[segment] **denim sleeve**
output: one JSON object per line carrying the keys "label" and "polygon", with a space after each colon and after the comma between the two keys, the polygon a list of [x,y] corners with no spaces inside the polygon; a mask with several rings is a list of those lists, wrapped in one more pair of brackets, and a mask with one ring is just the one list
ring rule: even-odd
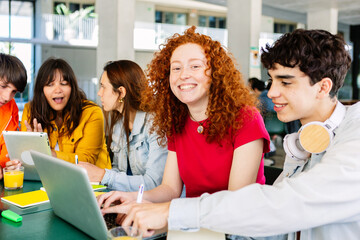
{"label": "denim sleeve", "polygon": [[112,168],[111,170],[109,169],[105,169],[105,173],[102,179],[101,184],[104,185],[109,185],[109,183],[117,174],[121,174],[121,172],[116,168]]}
{"label": "denim sleeve", "polygon": [[106,170],[106,172],[101,183],[106,184],[109,188],[113,190],[124,191],[138,191],[139,185],[144,183],[145,190],[149,190],[154,188],[161,184],[166,161],[168,151],[166,146],[160,146],[157,141],[158,134],[153,133],[153,134],[147,136],[146,140],[149,145],[148,159],[145,163],[145,173],[142,175],[137,175],[129,176],[123,171],[119,171],[118,169]]}

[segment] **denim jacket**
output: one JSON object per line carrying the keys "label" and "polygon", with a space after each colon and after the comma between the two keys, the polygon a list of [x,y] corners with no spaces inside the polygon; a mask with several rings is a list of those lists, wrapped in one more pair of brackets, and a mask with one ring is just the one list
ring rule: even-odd
{"label": "denim jacket", "polygon": [[[110,146],[111,150],[114,154],[112,166],[112,170],[105,169],[106,172],[100,184],[105,184],[111,189],[125,191],[137,191],[140,184],[144,184],[145,190],[149,190],[159,185],[162,180],[167,154],[167,146],[163,147],[159,145],[157,141],[158,135],[155,133],[150,134],[149,131],[152,124],[151,116],[147,113],[141,111],[137,111],[131,133],[129,137],[129,146],[130,152],[128,153],[126,138],[122,120],[115,124],[113,128],[112,142]],[[129,158],[130,167],[133,174],[131,177],[126,174],[127,166],[127,157]]]}

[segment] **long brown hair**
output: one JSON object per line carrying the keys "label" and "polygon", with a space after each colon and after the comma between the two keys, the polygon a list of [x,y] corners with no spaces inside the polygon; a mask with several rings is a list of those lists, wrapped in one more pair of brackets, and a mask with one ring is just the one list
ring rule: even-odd
{"label": "long brown hair", "polygon": [[108,136],[108,145],[109,147],[112,141],[113,127],[122,117],[127,141],[127,146],[129,151],[129,137],[130,131],[129,126],[130,116],[130,112],[140,110],[141,94],[140,94],[143,89],[145,81],[145,75],[143,71],[139,65],[134,62],[127,60],[110,61],[105,65],[103,69],[107,74],[109,81],[113,88],[113,92],[119,93],[118,88],[122,86],[126,89],[126,96],[122,99],[124,106],[122,114],[116,110],[109,111],[104,113],[106,121],[106,133]]}
{"label": "long brown hair", "polygon": [[82,113],[85,107],[96,105],[90,101],[86,101],[86,94],[78,87],[77,81],[74,73],[71,67],[65,60],[61,59],[49,58],[43,63],[38,72],[36,79],[33,99],[30,103],[30,122],[33,127],[33,121],[36,117],[38,123],[41,123],[43,129],[50,133],[54,127],[50,122],[55,120],[57,116],[57,112],[53,109],[51,107],[47,101],[44,92],[44,87],[53,81],[58,70],[64,79],[71,85],[71,92],[70,97],[65,107],[62,112],[62,117],[66,126],[66,132],[58,133],[61,135],[66,134],[70,136],[79,124]]}
{"label": "long brown hair", "polygon": [[255,108],[255,98],[250,95],[249,91],[244,84],[241,74],[235,67],[234,61],[229,53],[222,47],[220,43],[203,34],[195,33],[196,27],[193,26],[185,31],[183,35],[175,34],[162,46],[160,51],[156,53],[148,68],[147,72],[149,77],[143,96],[142,106],[146,106],[155,115],[152,130],[157,132],[160,137],[161,143],[165,145],[166,137],[171,137],[174,133],[180,133],[184,127],[188,112],[187,106],[175,97],[170,88],[169,80],[170,72],[170,61],[173,51],[181,45],[189,43],[195,43],[202,47],[204,50],[208,65],[211,71],[211,84],[209,92],[209,102],[206,113],[210,124],[205,128],[204,132],[207,137],[207,143],[216,140],[219,144],[229,132],[229,128],[233,131],[241,128],[244,118],[251,115],[249,111],[242,111],[243,115],[239,116],[240,109],[246,108],[250,110]]}

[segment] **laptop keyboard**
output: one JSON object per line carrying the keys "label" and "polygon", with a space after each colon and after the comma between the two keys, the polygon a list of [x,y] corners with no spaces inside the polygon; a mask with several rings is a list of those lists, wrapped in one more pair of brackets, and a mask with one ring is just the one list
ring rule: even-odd
{"label": "laptop keyboard", "polygon": [[110,229],[115,227],[119,225],[116,223],[116,219],[117,215],[116,213],[108,213],[110,214],[105,214],[104,217],[105,222],[107,226],[107,229]]}
{"label": "laptop keyboard", "polygon": [[[106,214],[103,216],[107,226],[108,231],[109,230],[117,226],[119,226],[116,222],[117,214],[115,213],[108,213],[110,214]],[[166,240],[166,232],[157,234],[154,236],[145,239],[152,240]]]}

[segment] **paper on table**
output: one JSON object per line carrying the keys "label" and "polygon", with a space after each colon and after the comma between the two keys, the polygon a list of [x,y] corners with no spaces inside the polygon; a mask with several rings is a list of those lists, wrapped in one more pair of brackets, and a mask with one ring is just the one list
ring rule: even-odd
{"label": "paper on table", "polygon": [[103,185],[98,185],[94,184],[94,186],[92,183],[92,188],[94,191],[106,189],[107,187]]}
{"label": "paper on table", "polygon": [[96,197],[105,193],[107,192],[94,192],[95,196]]}

